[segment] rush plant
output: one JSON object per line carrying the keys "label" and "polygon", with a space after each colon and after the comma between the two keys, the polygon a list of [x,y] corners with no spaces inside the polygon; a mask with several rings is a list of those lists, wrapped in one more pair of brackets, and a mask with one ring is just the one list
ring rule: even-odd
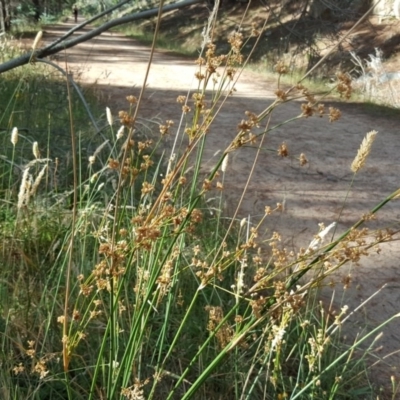
{"label": "rush plant", "polygon": [[[219,160],[206,176],[202,171],[205,144],[248,59],[242,52],[247,39],[238,31],[228,37],[230,51],[221,55],[212,41],[212,27],[215,22],[217,4],[205,32],[202,51],[197,61],[197,87],[190,95],[182,94],[177,100],[188,123],[175,131],[173,121],[167,120],[150,139],[138,124],[146,81],[138,98],[127,96],[126,109],[115,114],[110,103],[105,113],[107,125],[103,141],[86,154],[82,151],[71,100],[69,106],[73,186],[63,197],[55,183],[58,175],[57,164],[48,150],[44,158],[37,143],[33,143],[31,160],[22,163],[18,194],[11,191],[1,207],[2,238],[0,295],[1,385],[4,398],[125,399],[327,399],[374,398],[374,389],[368,382],[363,355],[356,355],[361,344],[367,341],[374,343],[385,323],[372,329],[349,346],[341,342],[340,328],[347,322],[348,309],[343,306],[335,316],[318,302],[318,290],[330,276],[348,262],[357,261],[373,246],[394,239],[395,232],[388,229],[369,231],[363,225],[384,206],[400,195],[400,189],[391,194],[332,242],[323,243],[334,225],[320,230],[307,248],[292,253],[283,247],[278,232],[264,238],[260,227],[283,208],[283,204],[265,205],[264,215],[257,221],[239,217],[240,202],[230,216],[223,212],[225,174],[230,165],[228,160],[246,147],[253,146],[255,156],[249,171],[249,181],[267,137],[279,126],[318,115],[334,123],[341,116],[338,108],[328,107],[300,82],[291,88],[283,88],[279,78],[288,71],[283,62],[275,66],[278,79],[275,100],[260,113],[246,112],[245,118],[238,123],[236,136],[221,150]],[[277,107],[292,100],[302,100],[297,114],[271,127],[270,119]],[[13,186],[18,147],[25,141],[15,128],[8,133],[12,150],[6,182]],[[370,132],[363,142],[351,168],[356,175],[365,163],[377,132]],[[351,97],[351,80],[346,73],[338,73],[335,88],[345,98]],[[175,135],[175,145],[169,155],[163,149],[163,141],[167,135]],[[270,157],[287,156],[287,145],[283,144]],[[307,164],[306,154],[300,154],[297,161],[303,166]],[[209,196],[217,198],[216,209],[209,206]],[[69,100],[72,88],[67,80],[65,85]],[[247,195],[246,187],[240,198]]]}

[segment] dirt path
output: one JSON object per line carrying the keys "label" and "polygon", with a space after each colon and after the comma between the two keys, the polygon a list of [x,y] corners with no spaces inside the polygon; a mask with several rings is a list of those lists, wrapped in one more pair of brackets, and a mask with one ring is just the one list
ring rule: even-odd
{"label": "dirt path", "polygon": [[[295,250],[307,246],[318,231],[318,223],[323,222],[326,226],[337,219],[352,179],[350,166],[365,134],[375,128],[379,133],[366,166],[356,177],[336,231],[341,233],[389,194],[400,187],[400,166],[399,159],[400,143],[399,118],[379,116],[379,110],[368,116],[358,104],[335,104],[342,110],[342,118],[334,124],[316,117],[301,120],[277,129],[267,139],[264,147],[275,151],[283,140],[287,143],[291,155],[297,157],[304,152],[310,163],[305,167],[300,167],[296,159],[282,159],[267,151],[262,151],[249,188],[249,194],[241,207],[240,216],[251,215],[253,220],[262,215],[265,205],[273,206],[278,202],[284,203],[284,211],[278,216],[271,218],[265,228],[267,236],[276,230],[282,235],[285,247]],[[118,34],[106,33],[95,39],[67,51],[68,65],[82,84],[97,83],[114,115],[126,107],[125,97],[130,94],[138,95],[144,76],[150,50]],[[353,316],[354,333],[367,325],[367,331],[400,311],[400,243],[383,244],[380,256],[373,252],[358,265],[345,266],[341,275],[351,274],[352,283],[344,301],[352,310],[385,284],[384,290]],[[148,81],[148,88],[140,114],[142,123],[150,125],[155,121],[175,120],[175,132],[180,118],[180,106],[176,101],[177,95],[186,95],[188,88],[195,88],[193,76],[196,70],[193,60],[185,59],[161,51],[156,53]],[[275,83],[257,74],[245,70],[234,95],[230,97],[213,126],[208,138],[207,149],[208,163],[203,166],[205,170],[212,167],[216,162],[215,151],[224,150],[237,131],[236,127],[247,110],[257,113],[269,105],[274,97]],[[256,150],[247,147],[231,157],[225,183],[227,198],[227,208],[230,213],[245,184]],[[383,347],[376,357],[382,357],[400,349],[400,319],[387,327],[379,344]],[[369,226],[387,226],[400,229],[400,199],[391,203],[378,215],[378,220]],[[387,358],[377,366],[379,382],[386,385],[390,384],[390,375],[400,376],[400,353]],[[272,123],[278,123],[299,114],[301,103],[287,103],[276,110]],[[47,37],[60,34],[73,25],[65,24],[46,28]],[[343,284],[335,286],[337,300],[341,296]],[[58,55],[61,62],[64,56]]]}

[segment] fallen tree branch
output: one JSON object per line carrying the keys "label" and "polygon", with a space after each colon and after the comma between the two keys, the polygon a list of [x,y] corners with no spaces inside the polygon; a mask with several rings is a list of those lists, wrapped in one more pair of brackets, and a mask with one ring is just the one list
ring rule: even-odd
{"label": "fallen tree branch", "polygon": [[[70,40],[66,40],[56,45],[52,44],[46,47],[33,52],[25,53],[24,55],[8,61],[0,65],[0,74],[2,73],[27,64],[32,60],[39,58],[43,59],[44,58],[87,41],[116,26],[122,25],[133,21],[152,17],[158,15],[158,9],[152,9],[141,12],[114,19],[89,32],[88,32]],[[164,12],[172,11],[198,3],[202,2],[204,0],[184,0],[177,3],[164,6],[162,10]]]}

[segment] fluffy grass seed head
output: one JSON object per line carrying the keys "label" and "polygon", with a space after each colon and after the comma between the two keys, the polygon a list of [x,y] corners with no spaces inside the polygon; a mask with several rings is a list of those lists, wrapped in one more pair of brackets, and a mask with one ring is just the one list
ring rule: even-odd
{"label": "fluffy grass seed head", "polygon": [[40,153],[38,143],[36,140],[33,144],[32,148],[33,154],[36,159],[39,159],[40,157]]}
{"label": "fluffy grass seed head", "polygon": [[94,155],[89,156],[88,160],[90,165],[93,165],[95,162],[98,155],[103,149],[103,148],[107,146],[109,142],[109,140],[107,140],[98,146],[93,154]]}
{"label": "fluffy grass seed head", "polygon": [[119,129],[117,133],[116,138],[117,140],[121,139],[124,135],[124,130],[125,128],[123,124]]}
{"label": "fluffy grass seed head", "polygon": [[111,126],[113,125],[113,117],[111,111],[109,107],[106,107],[106,115],[108,124]]}
{"label": "fluffy grass seed head", "polygon": [[29,195],[32,184],[32,178],[29,172],[29,168],[28,167],[24,170],[23,174],[19,192],[18,197],[18,201],[17,208],[20,209],[29,203]]}
{"label": "fluffy grass seed head", "polygon": [[355,158],[351,166],[351,170],[355,173],[356,173],[363,167],[370,152],[374,141],[378,132],[373,130],[367,133],[363,140]]}
{"label": "fluffy grass seed head", "polygon": [[40,171],[32,185],[32,186],[30,190],[30,196],[34,196],[36,193],[40,183],[45,174],[46,170],[47,171],[48,166],[49,165],[45,164]]}
{"label": "fluffy grass seed head", "polygon": [[13,145],[15,147],[18,141],[18,129],[19,128],[15,127],[12,129],[11,138],[11,142]]}
{"label": "fluffy grass seed head", "polygon": [[41,41],[43,35],[43,31],[39,31],[36,36],[32,46],[32,50],[35,50],[37,48]]}
{"label": "fluffy grass seed head", "polygon": [[226,172],[229,160],[229,156],[230,155],[226,154],[223,160],[221,167],[222,172],[224,173]]}

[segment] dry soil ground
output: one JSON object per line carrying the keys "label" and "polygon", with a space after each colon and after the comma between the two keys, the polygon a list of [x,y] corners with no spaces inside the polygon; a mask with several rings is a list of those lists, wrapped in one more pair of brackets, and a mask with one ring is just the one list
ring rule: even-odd
{"label": "dry soil ground", "polygon": [[[325,118],[312,117],[279,127],[267,138],[251,180],[246,198],[240,208],[239,217],[251,215],[252,222],[261,216],[266,205],[274,206],[278,202],[284,203],[284,211],[270,219],[264,228],[267,236],[276,230],[282,235],[284,246],[293,250],[307,246],[318,231],[318,223],[329,224],[338,219],[353,177],[350,166],[365,134],[373,129],[379,132],[366,166],[356,176],[339,221],[336,235],[352,225],[361,216],[400,186],[400,170],[399,157],[400,145],[399,116],[385,116],[384,108],[375,107],[373,113],[366,113],[363,107],[355,103],[335,104],[325,101],[326,105],[332,105],[341,109],[343,118],[332,124]],[[138,95],[142,84],[149,56],[149,49],[119,34],[105,33],[91,41],[68,50],[57,59],[63,67],[66,56],[69,67],[81,84],[88,85],[95,83],[114,115],[127,107],[125,97],[131,94]],[[382,251],[379,255],[373,252],[357,265],[344,266],[341,277],[351,274],[352,282],[345,294],[344,303],[354,309],[385,284],[385,289],[352,316],[352,337],[361,329],[369,330],[400,311],[400,246],[398,241],[381,245]],[[192,59],[185,59],[157,50],[151,67],[147,89],[140,113],[141,121],[151,125],[150,121],[171,119],[175,121],[174,129],[176,133],[181,116],[180,106],[176,101],[177,95],[184,95],[196,85],[194,78],[196,67]],[[236,86],[237,91],[230,97],[215,121],[207,138],[207,163],[202,167],[206,170],[214,165],[217,159],[215,153],[226,148],[237,132],[237,125],[244,116],[246,110],[259,113],[273,101],[276,84],[264,76],[245,70]],[[400,330],[400,319],[396,319],[384,329],[384,335],[378,344],[383,348],[375,355],[385,359],[374,368],[381,384],[389,385],[391,375],[400,376]],[[225,182],[227,211],[232,213],[246,181],[256,152],[254,148],[245,148],[231,156]],[[386,226],[396,229],[400,229],[400,199],[388,204],[371,227]],[[300,102],[290,102],[276,109],[271,123],[276,124],[299,114]],[[72,22],[46,28],[47,39],[60,35],[72,27]],[[275,152],[282,140],[286,142],[293,158],[280,159]],[[302,168],[296,159],[300,153],[305,153],[310,162]],[[336,299],[340,299],[343,291],[343,283],[335,286]],[[172,138],[166,148],[171,148]]]}

